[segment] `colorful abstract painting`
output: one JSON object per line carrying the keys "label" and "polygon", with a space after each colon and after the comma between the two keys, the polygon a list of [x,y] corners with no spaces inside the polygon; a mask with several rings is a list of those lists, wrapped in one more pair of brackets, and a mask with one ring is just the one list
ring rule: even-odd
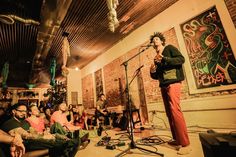
{"label": "colorful abstract painting", "polygon": [[231,85],[236,83],[236,63],[234,53],[233,53],[218,13],[215,6],[195,17],[180,25],[187,51],[197,90],[198,89],[209,88],[213,87]]}

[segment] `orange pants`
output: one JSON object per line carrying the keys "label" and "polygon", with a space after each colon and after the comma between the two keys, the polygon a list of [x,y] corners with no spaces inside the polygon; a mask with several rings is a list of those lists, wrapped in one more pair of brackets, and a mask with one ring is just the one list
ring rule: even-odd
{"label": "orange pants", "polygon": [[183,114],[180,107],[180,100],[181,84],[179,81],[178,83],[174,83],[169,85],[166,87],[161,87],[161,91],[165,107],[166,112],[169,122],[172,135],[173,139],[176,140],[177,144],[181,145],[182,146],[186,146],[190,144],[185,121]]}

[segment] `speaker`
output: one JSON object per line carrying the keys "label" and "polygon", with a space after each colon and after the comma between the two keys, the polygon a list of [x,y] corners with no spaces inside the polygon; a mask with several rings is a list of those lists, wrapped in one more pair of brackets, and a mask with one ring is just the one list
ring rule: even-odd
{"label": "speaker", "polygon": [[236,137],[230,134],[210,132],[211,133],[200,133],[199,136],[201,142],[204,155],[204,157],[235,157],[236,153]]}

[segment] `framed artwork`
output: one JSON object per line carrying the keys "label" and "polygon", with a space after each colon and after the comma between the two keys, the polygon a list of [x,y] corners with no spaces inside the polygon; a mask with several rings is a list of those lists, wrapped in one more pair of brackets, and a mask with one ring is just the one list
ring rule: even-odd
{"label": "framed artwork", "polygon": [[96,102],[98,100],[99,96],[99,95],[103,94],[103,88],[102,73],[102,69],[100,69],[96,71],[94,77],[95,75],[95,82],[96,96]]}
{"label": "framed artwork", "polygon": [[236,80],[236,63],[234,54],[232,50],[224,29],[216,7],[214,6],[209,9],[185,22],[180,25],[190,64],[196,93],[213,91],[229,89],[235,88]]}

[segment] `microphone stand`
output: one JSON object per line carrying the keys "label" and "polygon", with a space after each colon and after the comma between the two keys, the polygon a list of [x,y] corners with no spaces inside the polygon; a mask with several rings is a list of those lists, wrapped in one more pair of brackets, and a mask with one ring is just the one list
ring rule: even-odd
{"label": "microphone stand", "polygon": [[[135,74],[132,78],[128,85],[128,86],[131,85],[131,84],[136,77],[136,75],[137,77],[142,67],[144,67],[144,65],[143,65],[141,66],[137,69],[136,68]],[[125,134],[126,133],[130,134],[130,132],[128,128],[130,127],[128,125],[126,131],[127,132],[119,133],[114,134],[116,135]],[[127,93],[127,89],[123,90],[125,91],[122,91],[121,95],[124,95],[122,94]],[[132,124],[134,127],[135,123],[134,125],[133,117],[132,116],[130,117],[131,119],[132,117],[131,121],[132,119]],[[139,131],[140,132],[135,131],[137,132],[132,131],[134,132],[132,133],[142,133]],[[129,117],[130,116],[127,116],[127,119],[129,119]],[[129,111],[128,108],[127,111]],[[131,111],[132,113],[132,109]],[[129,114],[129,112],[127,113]],[[132,114],[131,112],[131,116]],[[124,113],[123,114],[124,116]]]}
{"label": "microphone stand", "polygon": [[[135,148],[139,149],[143,151],[146,151],[151,153],[156,154],[162,157],[164,156],[164,154],[156,152],[157,151],[153,151],[139,147],[135,144],[133,134],[134,127],[132,123],[133,122],[132,119],[132,112],[130,100],[129,87],[128,75],[128,71],[127,66],[128,68],[128,62],[143,52],[148,49],[151,45],[147,45],[146,48],[142,49],[141,51],[122,63],[120,66],[124,66],[125,68],[125,76],[126,84],[127,100],[127,104],[129,107],[129,112],[128,117],[130,128],[130,139],[131,141],[129,147],[125,150],[115,156],[115,157],[119,157],[124,156],[122,155],[128,152],[132,149],[136,149]],[[141,69],[142,65],[141,67],[138,69]]]}

